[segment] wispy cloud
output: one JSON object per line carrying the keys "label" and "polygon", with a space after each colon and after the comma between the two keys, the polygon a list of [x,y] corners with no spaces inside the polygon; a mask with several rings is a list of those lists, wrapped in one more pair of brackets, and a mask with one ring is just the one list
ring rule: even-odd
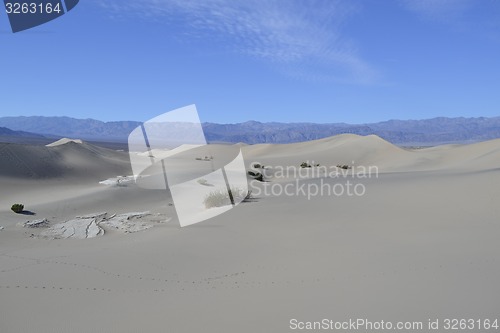
{"label": "wispy cloud", "polygon": [[305,79],[355,82],[356,83],[370,83],[375,80],[376,72],[360,55],[353,42],[342,34],[342,25],[357,9],[352,2],[337,0],[299,0],[295,1],[283,0],[203,0],[110,0],[100,2],[102,6],[115,13],[120,12],[133,13],[146,18],[162,18],[181,23],[192,36],[208,36],[215,40],[219,40],[233,51],[264,60],[289,75]]}
{"label": "wispy cloud", "polygon": [[442,21],[447,22],[459,18],[474,2],[470,0],[403,0],[402,2],[406,8],[418,14],[423,18],[438,21]]}
{"label": "wispy cloud", "polygon": [[500,8],[497,0],[484,0],[480,1],[468,0],[399,0],[405,9],[409,10],[417,15],[424,20],[444,25],[454,32],[462,34],[489,42],[499,43],[500,39],[499,34],[500,23]]}

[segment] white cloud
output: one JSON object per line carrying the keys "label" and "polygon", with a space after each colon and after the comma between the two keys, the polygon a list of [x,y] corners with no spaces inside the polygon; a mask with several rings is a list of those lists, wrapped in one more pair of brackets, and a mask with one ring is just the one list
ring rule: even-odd
{"label": "white cloud", "polygon": [[472,0],[403,0],[403,3],[407,9],[415,12],[424,18],[439,21],[450,21],[457,18],[465,12],[472,4]]}
{"label": "white cloud", "polygon": [[110,0],[98,3],[115,13],[121,12],[132,13],[148,18],[159,18],[181,22],[191,36],[207,36],[228,46],[231,50],[270,62],[285,73],[303,78],[368,83],[375,79],[375,72],[368,63],[362,59],[352,41],[345,38],[341,32],[343,23],[356,9],[352,2],[336,0],[247,0],[243,1],[233,0]]}

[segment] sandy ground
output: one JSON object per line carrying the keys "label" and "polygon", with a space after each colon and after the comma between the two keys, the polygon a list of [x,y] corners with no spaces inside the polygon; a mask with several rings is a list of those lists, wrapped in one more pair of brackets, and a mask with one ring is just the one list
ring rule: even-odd
{"label": "sandy ground", "polygon": [[[247,165],[258,161],[266,166],[267,183],[250,182],[254,197],[223,214],[202,223],[180,229],[170,194],[165,190],[144,189],[132,184],[125,186],[105,186],[97,182],[119,175],[131,174],[124,153],[72,142],[54,147],[0,146],[1,166],[0,229],[0,332],[292,332],[289,320],[318,321],[325,318],[335,321],[363,318],[373,321],[422,321],[425,332],[428,320],[451,318],[499,319],[500,243],[500,186],[500,140],[464,146],[445,146],[415,150],[400,149],[374,136],[343,135],[317,141],[290,145],[210,146],[208,151],[188,151],[176,163],[186,162],[186,173],[196,173],[196,166],[211,162],[194,160],[198,156],[214,155],[214,167],[224,166],[241,147]],[[49,239],[38,237],[41,230],[21,227],[28,220],[47,218],[51,225],[92,213],[125,214],[144,210],[172,218],[141,232],[125,233],[105,227],[105,235],[90,239]],[[322,166],[351,165],[350,178],[311,175],[298,180],[291,175],[283,176],[278,173],[280,166],[297,166],[304,161],[315,161]],[[311,188],[344,184],[347,180],[365,187],[364,195],[281,195],[265,192],[265,188],[278,190],[288,184],[291,192],[301,185]],[[379,173],[368,178],[352,177],[352,172],[361,166],[376,166]],[[8,209],[13,202],[22,202],[35,216],[15,214]]]}

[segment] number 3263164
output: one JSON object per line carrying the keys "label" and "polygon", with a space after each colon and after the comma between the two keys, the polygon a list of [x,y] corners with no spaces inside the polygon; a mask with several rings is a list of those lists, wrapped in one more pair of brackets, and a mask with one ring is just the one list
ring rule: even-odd
{"label": "number 3263164", "polygon": [[62,10],[60,4],[60,3],[53,4],[51,3],[37,3],[33,2],[29,3],[25,2],[24,3],[18,2],[12,3],[5,3],[7,14],[50,14],[55,13],[59,14]]}
{"label": "number 3263164", "polygon": [[492,320],[486,319],[483,320],[479,319],[445,319],[443,324],[444,324],[443,328],[446,330],[473,330],[477,329],[486,330],[497,330],[500,328],[497,319]]}

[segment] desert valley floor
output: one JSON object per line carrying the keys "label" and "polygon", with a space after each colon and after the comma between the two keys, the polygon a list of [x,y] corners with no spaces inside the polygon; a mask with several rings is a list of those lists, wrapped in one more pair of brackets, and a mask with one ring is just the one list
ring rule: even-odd
{"label": "desert valley floor", "polygon": [[[241,149],[247,166],[260,162],[270,175],[265,182],[250,181],[253,185],[252,197],[225,213],[198,224],[180,228],[170,194],[166,191],[145,189],[131,182],[123,186],[98,184],[106,179],[131,174],[128,153],[71,141],[50,147],[0,143],[0,332],[176,332],[291,332],[289,320],[316,321],[326,318],[340,321],[362,318],[378,321],[423,321],[440,318],[499,318],[500,268],[500,140],[464,145],[450,145],[418,149],[399,148],[375,136],[341,135],[316,141],[283,145],[209,145],[215,161],[227,162],[235,148]],[[99,223],[102,233],[93,238],[51,237],[55,224],[105,213],[109,217],[136,212],[146,215],[131,218],[133,225]],[[279,166],[298,166],[305,161],[316,162],[323,166],[348,165],[354,167],[375,166],[378,174],[368,177],[324,177],[318,174],[297,179],[292,175],[277,177],[275,173]],[[266,186],[291,186],[345,183],[347,179],[364,186],[365,193],[359,195],[277,195],[263,191]],[[190,163],[208,163],[195,158],[206,154],[192,150],[182,156]],[[24,203],[26,214],[15,214],[9,209],[13,203]],[[37,228],[25,226],[26,221],[43,220],[47,222]]]}

